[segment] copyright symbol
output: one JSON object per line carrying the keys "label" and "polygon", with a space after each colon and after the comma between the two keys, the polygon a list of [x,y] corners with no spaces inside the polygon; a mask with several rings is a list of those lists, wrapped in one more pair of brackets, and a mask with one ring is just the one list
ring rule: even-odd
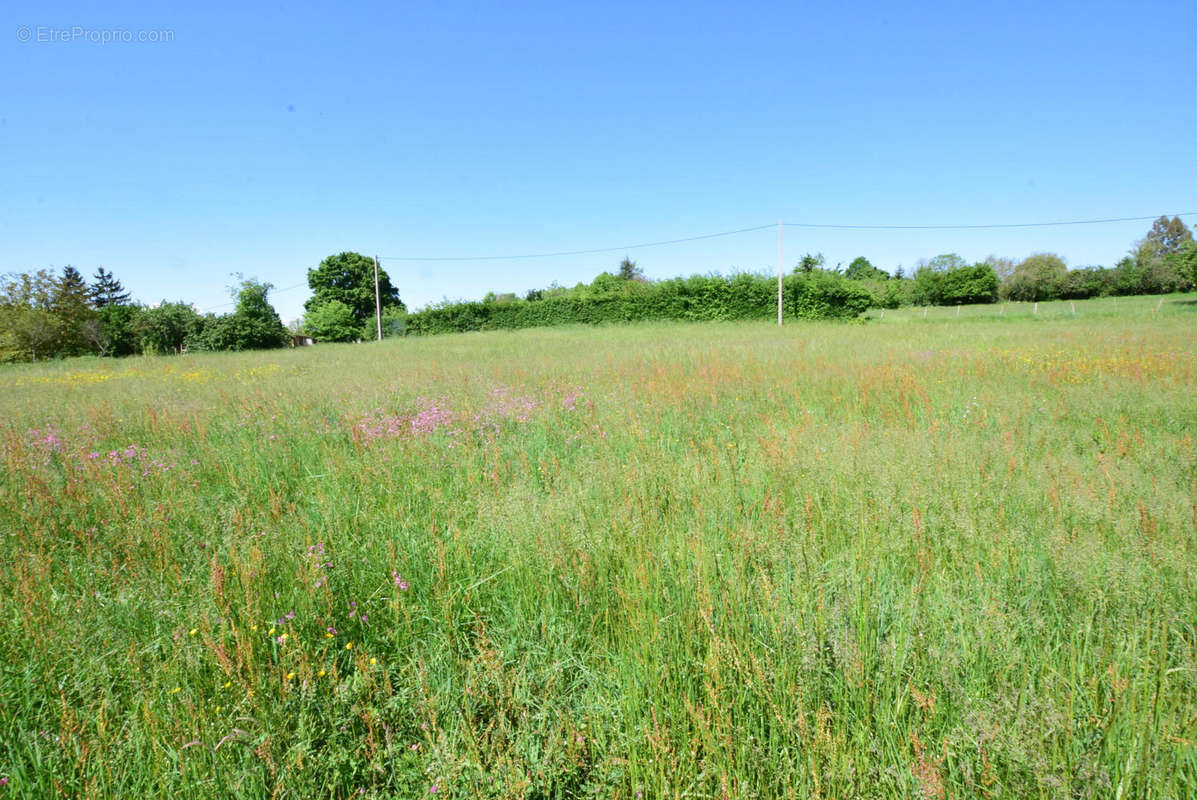
{"label": "copyright symbol", "polygon": [[32,38],[32,30],[27,26],[19,26],[16,32],[16,37],[19,42],[29,42]]}

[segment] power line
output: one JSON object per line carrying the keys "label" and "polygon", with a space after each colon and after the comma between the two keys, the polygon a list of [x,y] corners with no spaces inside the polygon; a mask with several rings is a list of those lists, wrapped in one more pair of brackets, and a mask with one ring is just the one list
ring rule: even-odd
{"label": "power line", "polygon": [[565,251],[513,255],[410,257],[379,256],[380,259],[396,261],[473,261],[496,260],[515,260],[604,253],[676,244],[727,236],[773,228],[776,224],[770,224],[696,236],[612,247]]}
{"label": "power line", "polygon": [[[533,259],[607,253],[671,245],[748,233],[774,228],[775,224],[755,226],[688,237],[609,247],[509,255],[458,256],[433,256],[423,257],[401,256],[378,256],[383,260],[410,262],[459,262]],[[806,222],[782,223],[784,227],[811,229],[880,230],[972,230],[1050,227],[1135,222],[1159,219],[1156,215],[1145,216],[1042,222],[977,224],[895,225],[804,223]],[[307,286],[306,282],[272,290],[276,294]],[[236,300],[205,307],[206,311],[233,306]],[[1197,210],[1164,216],[1184,217],[1197,215]]]}
{"label": "power line", "polygon": [[[533,259],[616,252],[685,243],[775,228],[775,223],[702,235],[619,246],[561,251],[503,255],[454,256],[378,256],[382,260],[413,262],[459,262]],[[973,224],[899,225],[879,224],[834,224],[801,222],[783,223],[784,227],[812,229],[881,230],[974,230],[1072,226],[1144,221],[1158,219],[1156,215],[1145,216],[1042,222]],[[1165,215],[1180,217],[1197,215],[1196,211]]]}
{"label": "power line", "polygon": [[[848,224],[796,223],[784,223],[785,227],[826,229],[887,230],[942,230],[965,229],[997,229],[1043,227],[1098,224],[1135,221],[1156,220],[1157,216],[1148,216],[1045,222],[990,224],[919,225],[870,225]],[[1183,212],[1175,215],[1163,215],[1176,217],[1197,215],[1197,212]]]}

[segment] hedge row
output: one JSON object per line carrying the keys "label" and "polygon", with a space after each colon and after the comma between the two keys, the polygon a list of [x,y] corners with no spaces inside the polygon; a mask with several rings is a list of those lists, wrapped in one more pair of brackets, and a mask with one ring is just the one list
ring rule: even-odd
{"label": "hedge row", "polygon": [[[777,292],[776,278],[761,275],[741,274],[730,276],[697,276],[654,282],[633,281],[595,281],[596,285],[541,299],[503,299],[442,304],[408,315],[406,331],[409,336],[482,330],[514,329],[567,324],[590,324],[658,320],[727,320],[766,319],[776,314]],[[788,276],[783,280],[783,312],[787,318],[816,319],[847,319],[857,317],[871,306],[868,290],[838,275],[819,271]]]}

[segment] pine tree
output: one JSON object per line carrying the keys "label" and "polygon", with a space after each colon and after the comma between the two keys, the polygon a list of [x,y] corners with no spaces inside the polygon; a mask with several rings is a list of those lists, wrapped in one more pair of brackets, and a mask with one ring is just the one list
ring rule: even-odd
{"label": "pine tree", "polygon": [[99,309],[109,305],[128,305],[131,300],[131,295],[124,288],[120,281],[116,279],[113,274],[100,267],[94,277],[94,281],[89,290],[89,297],[94,308]]}
{"label": "pine tree", "polygon": [[635,262],[626,257],[620,262],[618,274],[620,278],[627,281],[644,281],[644,275],[642,271]]}
{"label": "pine tree", "polygon": [[91,349],[85,335],[85,328],[93,323],[97,313],[90,307],[89,289],[82,275],[73,266],[65,266],[61,276],[55,283],[53,298],[51,304],[51,311],[59,320],[62,326],[57,349],[59,355],[78,355]]}

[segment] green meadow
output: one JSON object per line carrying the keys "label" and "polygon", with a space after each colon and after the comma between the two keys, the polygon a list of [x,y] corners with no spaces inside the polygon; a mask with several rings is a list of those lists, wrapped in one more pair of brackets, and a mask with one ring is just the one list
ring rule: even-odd
{"label": "green meadow", "polygon": [[1185,798],[1197,792],[1197,295],[1042,303],[870,312],[866,323],[683,323],[465,334],[268,352],[52,362],[0,369],[0,798],[231,797],[324,798]]}

